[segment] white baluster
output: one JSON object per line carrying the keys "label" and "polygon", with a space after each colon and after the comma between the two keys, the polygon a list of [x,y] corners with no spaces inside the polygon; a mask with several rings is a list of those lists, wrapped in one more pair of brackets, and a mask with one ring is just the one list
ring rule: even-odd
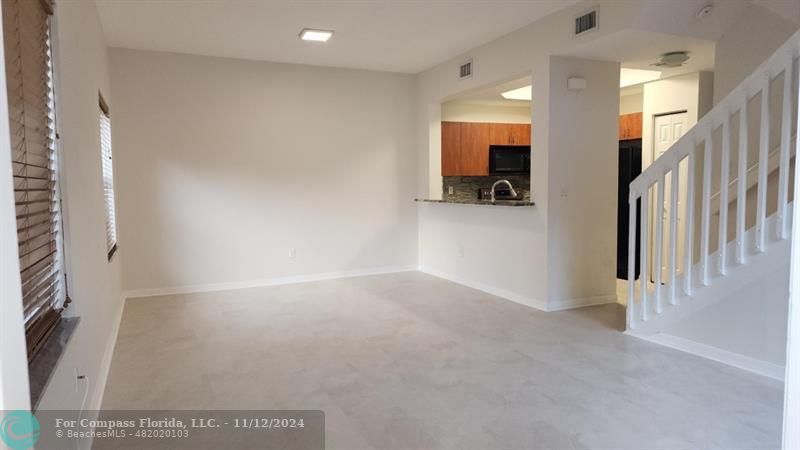
{"label": "white baluster", "polygon": [[689,142],[690,148],[688,155],[687,180],[686,223],[684,224],[685,230],[684,237],[684,273],[685,291],[686,295],[692,295],[692,287],[693,244],[694,226],[695,180],[696,150],[694,142]]}
{"label": "white baluster", "polygon": [[730,156],[730,115],[726,115],[722,128],[722,146],[719,201],[720,203],[718,251],[719,258],[718,265],[718,269],[721,275],[727,275],[727,231],[729,195],[728,194]]}
{"label": "white baluster", "polygon": [[678,244],[677,240],[678,232],[678,207],[679,185],[679,160],[676,161],[671,170],[670,216],[669,259],[668,265],[669,279],[669,298],[670,304],[675,305],[676,301],[677,275],[677,252]]}
{"label": "white baluster", "polygon": [[784,71],[783,101],[782,108],[781,142],[779,165],[778,201],[777,208],[777,235],[779,239],[786,239],[788,236],[787,217],[788,199],[790,154],[789,150],[791,138],[791,127],[792,85],[791,87],[793,61],[792,52],[789,52],[787,65]]}
{"label": "white baluster", "polygon": [[641,197],[641,210],[640,214],[641,218],[640,241],[640,277],[641,299],[641,316],[643,321],[648,321],[648,285],[647,281],[649,277],[648,264],[649,230],[649,186],[643,190]]}
{"label": "white baluster", "polygon": [[760,146],[759,150],[757,200],[756,231],[756,250],[760,252],[764,251],[766,240],[765,228],[766,212],[768,163],[769,145],[770,115],[769,105],[770,89],[770,74],[764,76],[764,82],[761,94],[762,98],[761,107],[760,134]]}
{"label": "white baluster", "polygon": [[659,315],[662,311],[661,296],[662,266],[663,234],[664,208],[665,182],[665,174],[662,173],[658,182],[657,197],[656,203],[654,209],[656,213],[655,219],[655,230],[654,253],[653,267],[655,291],[655,310]]}
{"label": "white baluster", "polygon": [[636,274],[635,270],[636,264],[636,219],[637,213],[636,197],[632,190],[629,195],[629,217],[628,240],[628,284],[627,317],[628,327],[631,329],[635,328],[635,278]]}
{"label": "white baluster", "polygon": [[737,183],[737,205],[736,234],[737,260],[740,265],[746,263],[746,229],[745,231],[746,205],[747,201],[746,197],[747,184],[746,186],[748,155],[748,115],[747,111],[749,96],[745,91],[740,111],[739,126],[739,143],[738,160]]}
{"label": "white baluster", "polygon": [[704,139],[704,157],[701,208],[701,221],[700,264],[700,280],[703,285],[708,285],[709,269],[708,265],[709,243],[710,220],[711,210],[710,204],[711,196],[712,153],[713,149],[712,136],[712,129],[710,126]]}

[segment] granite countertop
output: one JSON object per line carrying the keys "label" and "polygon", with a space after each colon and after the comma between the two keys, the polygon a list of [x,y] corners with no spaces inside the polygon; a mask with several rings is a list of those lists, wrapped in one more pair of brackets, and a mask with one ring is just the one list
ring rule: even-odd
{"label": "granite countertop", "polygon": [[476,199],[472,200],[452,200],[430,199],[424,199],[416,198],[415,201],[418,202],[439,203],[452,204],[478,205],[487,206],[496,206],[519,207],[534,206],[534,202],[523,200],[498,200],[494,203],[487,200],[480,200]]}

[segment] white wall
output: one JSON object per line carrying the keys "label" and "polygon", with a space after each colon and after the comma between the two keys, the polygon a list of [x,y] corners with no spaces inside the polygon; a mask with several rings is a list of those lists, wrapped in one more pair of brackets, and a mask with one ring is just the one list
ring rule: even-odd
{"label": "white wall", "polygon": [[416,179],[413,145],[413,77],[406,75],[116,49],[111,51],[114,94],[113,121],[117,167],[120,246],[124,251],[124,287],[129,291],[255,282],[354,271],[415,267],[417,262],[417,225],[413,199]]}
{"label": "white wall", "polygon": [[[679,320],[671,322],[661,329],[661,335],[652,336],[657,340],[687,351],[706,356],[776,378],[784,376],[787,342],[787,317],[789,313],[789,271],[790,240],[771,241],[769,253],[750,256],[756,263],[741,270],[734,268],[733,278],[719,280],[719,289],[699,292],[687,311],[679,310]],[[736,243],[731,242],[727,245],[729,254],[733,252]],[[767,222],[772,230],[776,222],[773,217]],[[752,241],[755,230],[749,230],[747,239]]]}
{"label": "white wall", "polygon": [[[122,307],[120,288],[120,252],[111,263],[106,254],[104,205],[100,155],[98,91],[102,91],[104,97],[113,108],[113,97],[109,88],[107,49],[93,1],[57,1],[56,10],[57,27],[55,45],[59,131],[61,138],[59,142],[62,159],[62,190],[66,236],[66,266],[70,296],[73,301],[66,314],[80,316],[81,320],[39,404],[39,409],[80,409],[86,394],[85,409],[96,409],[100,403],[117,326]],[[77,390],[74,374],[76,370],[87,377]]]}
{"label": "white wall", "polygon": [[[28,382],[27,357],[23,318],[23,313],[15,215],[16,215],[13,185],[9,130],[8,104],[6,88],[4,47],[0,44],[0,122],[0,410],[30,409],[30,400]],[[0,23],[0,36],[2,36],[2,23]]]}
{"label": "white wall", "polygon": [[621,115],[642,112],[643,110],[643,104],[644,100],[643,93],[639,93],[635,94],[625,95],[620,96],[619,112]]}
{"label": "white wall", "polygon": [[748,7],[736,23],[725,32],[716,44],[715,53],[714,92],[714,105],[720,101],[794,33],[798,28],[797,17],[781,16],[771,10],[757,4],[753,4]]}
{"label": "white wall", "polygon": [[765,278],[752,282],[720,303],[699,311],[682,320],[673,327],[666,329],[665,333],[707,345],[781,367],[785,366],[786,350],[788,303],[789,268],[786,264],[784,267]]}
{"label": "white wall", "polygon": [[466,122],[499,123],[505,123],[528,124],[531,122],[531,108],[530,103],[519,105],[512,105],[504,106],[468,103],[456,101],[442,103],[441,121]]}
{"label": "white wall", "polygon": [[[548,308],[553,309],[569,306],[616,301],[616,238],[618,149],[619,63],[553,56],[550,60],[550,100],[548,112],[549,119],[548,194]],[[577,76],[586,80],[587,88],[579,91],[567,90],[567,78]]]}
{"label": "white wall", "polygon": [[421,203],[419,207],[419,262],[421,270],[466,285],[542,310],[547,309],[546,292],[547,270],[530,270],[540,266],[546,254],[545,224],[541,219],[542,215],[534,207],[514,207]]}

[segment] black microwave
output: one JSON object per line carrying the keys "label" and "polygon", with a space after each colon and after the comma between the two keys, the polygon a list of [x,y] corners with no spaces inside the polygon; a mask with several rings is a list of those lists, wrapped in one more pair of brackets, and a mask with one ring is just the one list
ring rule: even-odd
{"label": "black microwave", "polygon": [[531,158],[531,147],[518,145],[491,145],[489,148],[489,163],[490,175],[521,175],[530,174]]}

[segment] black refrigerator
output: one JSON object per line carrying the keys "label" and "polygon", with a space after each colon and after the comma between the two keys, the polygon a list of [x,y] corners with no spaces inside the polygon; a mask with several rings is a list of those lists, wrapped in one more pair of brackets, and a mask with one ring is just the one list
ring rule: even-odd
{"label": "black refrigerator", "polygon": [[[619,141],[618,202],[618,213],[617,222],[618,226],[617,239],[617,279],[628,279],[628,251],[629,235],[631,231],[635,232],[635,242],[638,250],[640,243],[640,232],[641,220],[639,212],[641,207],[641,199],[637,200],[636,230],[629,230],[629,184],[642,172],[642,142],[640,138],[630,140]],[[640,271],[640,260],[636,257],[635,266],[635,274],[638,279]]]}

